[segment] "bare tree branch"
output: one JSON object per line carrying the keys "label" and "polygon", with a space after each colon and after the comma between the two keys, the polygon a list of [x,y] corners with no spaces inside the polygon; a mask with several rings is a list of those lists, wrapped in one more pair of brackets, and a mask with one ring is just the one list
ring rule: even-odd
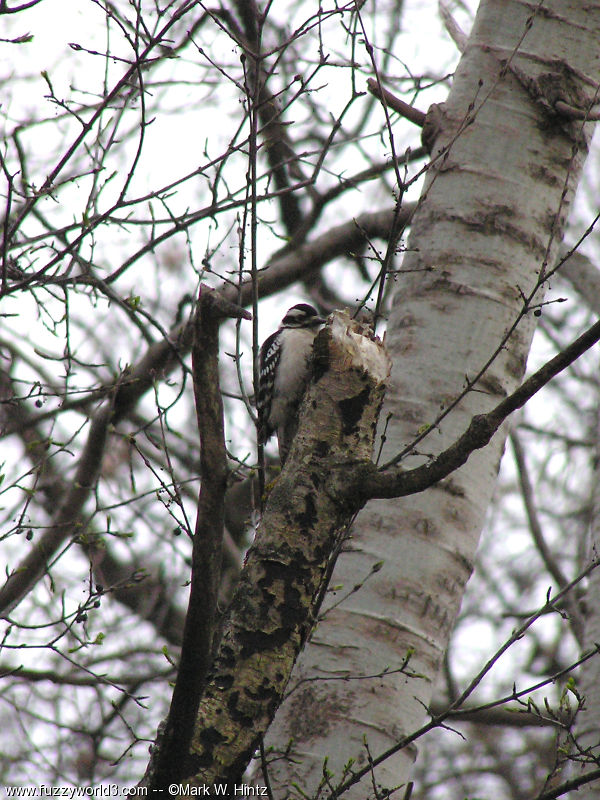
{"label": "bare tree branch", "polygon": [[549,361],[528,379],[514,392],[488,413],[475,416],[466,430],[457,441],[428,463],[408,471],[395,465],[395,459],[379,470],[371,463],[358,467],[339,470],[337,479],[338,491],[344,491],[350,480],[357,498],[366,499],[404,496],[422,491],[446,477],[465,463],[473,451],[486,446],[507,417],[522,406],[557,375],[600,340],[600,321],[598,321],[560,353]]}
{"label": "bare tree branch", "polygon": [[[139,57],[127,70],[103,99],[103,101],[83,126],[80,132],[52,170],[50,170],[43,184],[36,193],[31,195],[23,204],[13,218],[6,237],[10,241],[39,199],[52,191],[54,183],[65,167],[71,160],[73,155],[79,148],[89,133],[93,129],[104,110],[118,97],[120,93],[134,81],[141,64],[145,63],[150,54],[165,38],[174,25],[196,6],[195,0],[188,0],[176,10],[168,21],[158,33],[144,48]],[[27,276],[26,284],[39,275]]]}
{"label": "bare tree branch", "polygon": [[195,397],[200,441],[200,470],[201,484],[193,544],[190,594],[178,674],[152,780],[153,789],[163,789],[186,776],[187,765],[182,755],[188,751],[201,694],[212,659],[213,638],[220,581],[225,496],[228,468],[219,373],[219,330],[222,319],[228,317],[248,319],[252,316],[243,309],[226,302],[216,293],[201,287],[194,323],[194,338],[192,352]]}
{"label": "bare tree branch", "polygon": [[31,588],[47,571],[53,557],[64,542],[75,537],[80,533],[76,526],[84,504],[95,485],[100,469],[109,425],[114,412],[111,406],[105,406],[96,414],[91,423],[87,441],[80,458],[75,476],[56,513],[46,531],[33,545],[29,553],[9,575],[0,591],[0,614],[5,617],[9,615]]}
{"label": "bare tree branch", "polygon": [[368,89],[373,95],[382,100],[392,109],[416,125],[422,128],[425,124],[426,114],[418,109],[406,103],[378,84],[376,80],[369,78],[367,81]]}
{"label": "bare tree branch", "polygon": [[[529,474],[525,452],[517,431],[511,431],[510,440],[515,457],[522,494],[531,533],[541,558],[549,573],[555,580],[559,588],[563,588],[568,582],[567,578],[549,547],[546,541],[541,523],[536,508],[533,488]],[[574,633],[580,645],[583,645],[583,620],[577,605],[577,597],[567,596],[564,601],[568,609]]]}

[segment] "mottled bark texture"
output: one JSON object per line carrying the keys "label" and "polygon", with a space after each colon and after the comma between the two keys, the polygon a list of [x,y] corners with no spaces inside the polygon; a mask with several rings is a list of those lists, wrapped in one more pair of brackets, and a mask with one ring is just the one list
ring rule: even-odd
{"label": "mottled bark texture", "polygon": [[335,548],[357,508],[353,501],[344,496],[328,492],[328,477],[333,467],[343,461],[365,461],[371,458],[376,426],[390,364],[383,346],[345,314],[336,312],[316,339],[312,379],[301,407],[298,432],[285,466],[268,497],[263,519],[247,558],[239,586],[229,609],[220,648],[199,708],[191,749],[189,785],[231,783],[239,779],[278,707],[297,656],[312,629],[316,604],[320,597]]}

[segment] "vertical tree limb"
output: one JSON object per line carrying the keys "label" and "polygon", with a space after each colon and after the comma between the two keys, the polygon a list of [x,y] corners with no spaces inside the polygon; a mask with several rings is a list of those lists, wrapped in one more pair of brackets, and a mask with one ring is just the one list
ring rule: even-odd
{"label": "vertical tree limb", "polygon": [[224,420],[219,375],[219,328],[223,317],[252,318],[247,311],[224,300],[215,292],[204,290],[202,286],[194,321],[192,353],[194,392],[200,441],[200,472],[201,484],[193,544],[190,594],[178,674],[152,780],[152,789],[164,789],[186,774],[185,756],[191,738],[200,697],[210,667],[221,569],[221,554],[224,519],[224,502],[228,470],[224,428]]}
{"label": "vertical tree limb", "polygon": [[316,337],[314,374],[300,413],[299,429],[284,468],[269,497],[261,525],[249,553],[229,614],[211,675],[201,699],[192,741],[191,768],[185,783],[190,786],[232,783],[239,779],[277,709],[296,658],[314,623],[314,609],[336,543],[357,509],[351,498],[327,492],[328,477],[334,464],[348,460],[363,461],[371,458],[376,425],[390,362],[381,344],[360,333],[360,326],[341,313],[335,313],[332,322]]}

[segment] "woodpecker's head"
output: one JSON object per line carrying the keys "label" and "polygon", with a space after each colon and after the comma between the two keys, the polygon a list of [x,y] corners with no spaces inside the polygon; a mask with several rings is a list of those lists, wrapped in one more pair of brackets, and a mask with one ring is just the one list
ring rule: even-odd
{"label": "woodpecker's head", "polygon": [[319,316],[315,308],[308,304],[304,303],[300,303],[295,305],[288,310],[283,318],[281,325],[282,328],[316,328],[325,323],[325,318]]}

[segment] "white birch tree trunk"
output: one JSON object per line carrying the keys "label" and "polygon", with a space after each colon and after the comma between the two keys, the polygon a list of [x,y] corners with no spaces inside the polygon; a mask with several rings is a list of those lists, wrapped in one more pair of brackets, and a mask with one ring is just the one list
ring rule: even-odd
{"label": "white birch tree trunk", "polygon": [[[493,356],[523,309],[523,298],[534,290],[543,264],[553,264],[569,207],[587,152],[591,125],[564,119],[549,111],[557,96],[573,105],[591,105],[599,79],[600,8],[574,1],[550,0],[542,6],[513,0],[483,0],[443,112],[431,156],[442,153],[428,173],[421,204],[413,220],[408,249],[390,317],[386,341],[394,366],[382,419],[391,413],[384,461],[403,450],[425,426],[431,425]],[[479,536],[494,487],[506,431],[502,430],[457,473],[419,496],[367,504],[333,573],[329,610],[299,660],[290,685],[290,693],[270,729],[266,745],[282,752],[291,743],[292,760],[278,760],[269,767],[275,797],[295,796],[294,782],[311,797],[322,782],[325,758],[333,787],[343,778],[344,765],[353,757],[355,769],[419,727],[425,720],[439,666],[472,568]],[[525,315],[477,384],[417,447],[418,454],[404,460],[412,467],[446,447],[463,432],[474,414],[486,411],[519,384],[524,372],[535,322],[531,313]],[[417,749],[411,744],[375,769],[376,783],[390,788],[407,783]],[[374,795],[370,777],[343,796],[362,799]],[[410,653],[409,666],[419,677],[396,671]],[[537,84],[532,81],[545,73],[556,75]]]}

